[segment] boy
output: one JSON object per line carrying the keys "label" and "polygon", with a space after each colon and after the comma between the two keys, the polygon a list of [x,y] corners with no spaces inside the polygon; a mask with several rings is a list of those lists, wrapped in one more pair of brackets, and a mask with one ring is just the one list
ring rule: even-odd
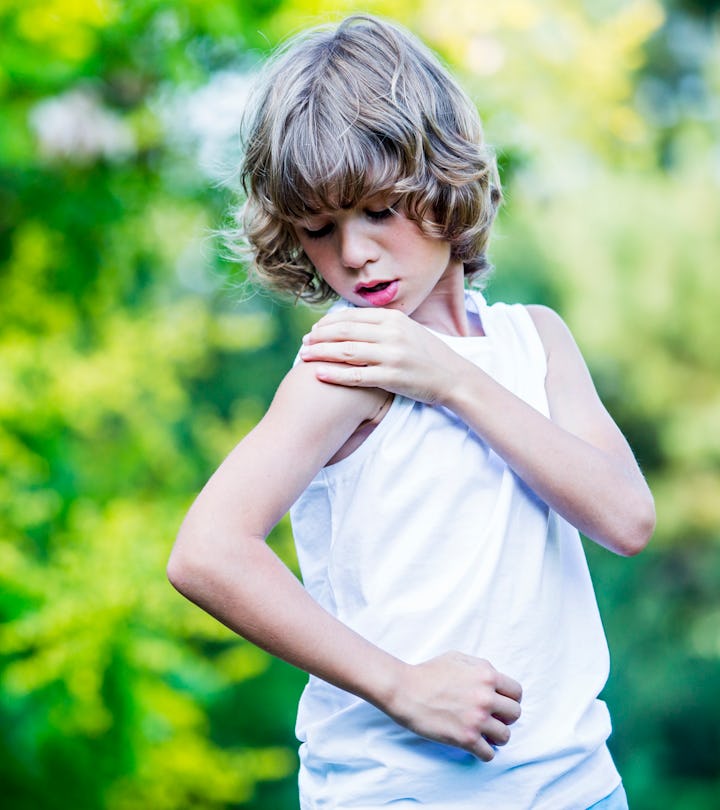
{"label": "boy", "polygon": [[[227,457],[193,504],[180,530],[167,573],[181,592],[246,638],[311,673],[298,713],[301,804],[304,810],[420,806],[437,810],[481,808],[568,810],[626,807],[620,781],[605,744],[611,728],[605,705],[596,699],[608,674],[607,649],[577,529],[619,554],[638,553],[655,525],[652,498],[626,442],[600,402],[579,351],[560,318],[547,308],[493,305],[464,286],[487,273],[486,245],[501,192],[474,107],[431,54],[410,35],[380,20],[358,15],[332,29],[318,28],[293,41],[271,65],[248,138],[243,175],[248,197],[241,224],[253,251],[255,275],[275,288],[309,300],[343,299],[304,339],[299,361],[283,381],[265,418]],[[290,508],[304,588],[269,550],[264,538]]]}

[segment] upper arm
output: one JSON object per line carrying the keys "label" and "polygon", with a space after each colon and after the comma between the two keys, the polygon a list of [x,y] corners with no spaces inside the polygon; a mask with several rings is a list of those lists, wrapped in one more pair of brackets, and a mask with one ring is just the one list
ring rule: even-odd
{"label": "upper arm", "polygon": [[626,440],[601,401],[583,357],[569,329],[560,316],[547,306],[527,306],[546,351],[547,361],[546,389],[551,419],[562,428],[601,449],[634,459]]}
{"label": "upper arm", "polygon": [[192,528],[194,535],[210,532],[236,538],[240,535],[264,538],[307,486],[315,475],[363,421],[371,418],[388,396],[384,391],[330,385],[317,380],[311,364],[299,363],[285,377],[263,419],[230,453],[210,479],[196,500],[186,518],[184,528]]}

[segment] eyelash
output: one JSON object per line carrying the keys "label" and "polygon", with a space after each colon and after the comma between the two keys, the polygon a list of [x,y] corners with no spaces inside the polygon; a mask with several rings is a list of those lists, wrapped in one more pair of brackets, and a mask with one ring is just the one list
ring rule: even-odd
{"label": "eyelash", "polygon": [[327,235],[331,232],[333,224],[329,223],[319,229],[315,230],[311,230],[307,228],[302,228],[306,236],[311,239],[320,239]]}
{"label": "eyelash", "polygon": [[[333,223],[330,222],[318,229],[314,230],[304,228],[305,235],[311,239],[320,239],[330,234],[333,228]],[[374,221],[382,221],[392,216],[396,211],[390,207],[377,211],[366,209],[364,213],[370,219]]]}
{"label": "eyelash", "polygon": [[378,211],[368,210],[364,213],[371,219],[376,220],[382,220],[388,218],[394,214],[395,210],[390,207],[383,209]]}

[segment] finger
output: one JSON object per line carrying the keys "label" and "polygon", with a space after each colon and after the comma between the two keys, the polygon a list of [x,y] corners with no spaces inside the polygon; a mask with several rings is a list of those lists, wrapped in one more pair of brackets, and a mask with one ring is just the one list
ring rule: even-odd
{"label": "finger", "polygon": [[522,698],[522,687],[518,682],[506,675],[500,672],[497,673],[496,691],[500,694],[504,695],[518,702],[520,702]]}
{"label": "finger", "polygon": [[483,761],[488,762],[494,758],[495,752],[490,743],[481,736],[476,743],[467,749]]}
{"label": "finger", "polygon": [[505,724],[494,718],[492,718],[485,723],[483,730],[483,737],[492,745],[506,745],[510,740],[510,730]]}
{"label": "finger", "polygon": [[381,333],[378,329],[378,325],[374,324],[342,321],[316,326],[302,338],[303,345],[310,345],[323,342],[339,342],[348,341],[377,342],[381,337]]}
{"label": "finger", "polygon": [[379,353],[373,344],[353,341],[343,341],[336,343],[324,343],[304,345],[299,352],[301,358],[305,361],[343,363],[350,365],[373,365],[380,362]]}
{"label": "finger", "polygon": [[327,313],[313,325],[313,329],[318,328],[322,325],[326,325],[338,323],[345,321],[349,322],[379,324],[385,322],[389,319],[398,314],[395,311],[372,307],[350,307]]}
{"label": "finger", "polygon": [[492,716],[505,724],[513,724],[521,717],[521,708],[519,702],[515,700],[498,694],[494,702]]}
{"label": "finger", "polygon": [[317,378],[323,382],[351,387],[381,387],[371,376],[371,367],[351,365],[338,363],[331,363],[317,362],[314,370]]}

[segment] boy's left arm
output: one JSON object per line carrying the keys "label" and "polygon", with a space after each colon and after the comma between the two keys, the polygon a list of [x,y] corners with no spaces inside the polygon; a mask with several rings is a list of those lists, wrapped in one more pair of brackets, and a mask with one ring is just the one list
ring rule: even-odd
{"label": "boy's left arm", "polygon": [[581,354],[567,326],[557,314],[544,306],[527,307],[544,344],[548,366],[546,386],[551,416],[550,420],[501,385],[479,368],[453,351],[439,338],[398,311],[362,307],[326,316],[306,338],[301,357],[317,363],[316,376],[325,382],[349,386],[374,386],[427,403],[449,407],[486,441],[543,500],[590,538],[620,555],[634,555],[645,547],[655,526],[653,498],[627,442],[601,402]]}

